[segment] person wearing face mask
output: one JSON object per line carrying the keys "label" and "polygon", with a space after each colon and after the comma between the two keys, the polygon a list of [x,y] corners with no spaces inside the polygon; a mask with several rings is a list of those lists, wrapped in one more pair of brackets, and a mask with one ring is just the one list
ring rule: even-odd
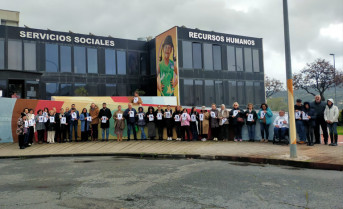
{"label": "person wearing face mask", "polygon": [[337,106],[335,105],[334,104],[334,100],[332,99],[328,99],[327,101],[327,105],[324,112],[324,119],[326,122],[330,132],[330,136],[331,144],[328,145],[333,146],[337,146],[338,139],[337,128],[338,119],[339,115],[339,111]]}
{"label": "person wearing face mask", "polygon": [[316,116],[315,126],[314,130],[315,138],[315,144],[319,144],[321,143],[320,126],[322,130],[323,131],[324,143],[326,144],[328,143],[328,139],[327,124],[325,120],[324,119],[324,112],[326,107],[326,103],[323,101],[321,101],[321,97],[320,95],[316,95],[315,97],[315,101],[310,104],[311,108],[313,108],[315,112]]}

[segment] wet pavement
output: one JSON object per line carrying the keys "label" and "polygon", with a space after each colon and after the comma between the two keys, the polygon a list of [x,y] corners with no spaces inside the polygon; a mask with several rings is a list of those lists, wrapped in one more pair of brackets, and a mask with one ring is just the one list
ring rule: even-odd
{"label": "wet pavement", "polygon": [[342,196],[343,192],[343,172],[306,169],[290,167],[253,164],[247,163],[191,159],[169,160],[163,159],[106,157],[92,156],[94,157],[61,157],[0,159],[0,208],[73,208],[77,209],[86,208],[336,208],[343,208]]}

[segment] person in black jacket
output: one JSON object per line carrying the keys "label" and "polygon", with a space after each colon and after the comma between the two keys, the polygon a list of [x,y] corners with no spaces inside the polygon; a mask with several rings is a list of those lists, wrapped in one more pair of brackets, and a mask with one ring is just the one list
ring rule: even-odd
{"label": "person in black jacket", "polygon": [[238,102],[236,102],[233,104],[233,108],[230,112],[230,114],[231,122],[229,123],[233,124],[234,131],[235,135],[235,139],[234,140],[235,142],[239,141],[242,142],[242,127],[244,124],[244,120],[245,114],[243,110],[239,108],[239,106]]}
{"label": "person in black jacket", "polygon": [[173,134],[173,120],[172,118],[173,112],[170,105],[167,105],[167,109],[165,109],[164,116],[165,122],[167,129],[167,139],[168,141],[172,140]]}
{"label": "person in black jacket", "polygon": [[180,107],[179,105],[175,107],[175,110],[172,116],[173,117],[176,130],[177,136],[176,141],[181,141],[181,113],[182,115],[181,109],[181,105]]}
{"label": "person in black jacket", "polygon": [[245,115],[247,119],[246,120],[247,130],[248,128],[249,141],[254,142],[255,140],[255,129],[257,118],[257,114],[253,107],[253,104],[251,103],[248,104],[248,109],[246,110]]}
{"label": "person in black jacket", "polygon": [[302,116],[302,120],[306,131],[307,143],[308,146],[313,146],[314,144],[314,130],[316,117],[315,112],[311,107],[309,102],[304,102],[304,107]]}
{"label": "person in black jacket", "polygon": [[303,121],[302,120],[302,115],[303,109],[302,100],[297,98],[296,103],[294,106],[295,114],[296,130],[298,135],[300,139],[299,144],[303,144],[306,143],[306,135]]}
{"label": "person in black jacket", "polygon": [[[160,105],[159,106],[158,104],[157,109],[155,112],[156,120],[156,124],[158,131],[159,140],[163,140],[163,136],[164,122],[164,112]],[[159,118],[159,114],[161,114],[160,116]]]}
{"label": "person in black jacket", "polygon": [[133,130],[134,138],[134,140],[137,140],[136,131],[135,127],[137,111],[136,112],[135,108],[132,108],[132,103],[129,103],[128,106],[129,107],[125,110],[123,115],[127,122],[127,137],[128,137],[127,141],[130,141],[131,128]]}
{"label": "person in black jacket", "polygon": [[156,128],[155,124],[157,119],[156,112],[155,112],[153,107],[151,106],[149,106],[146,115],[147,125],[146,125],[148,129],[148,138],[152,139],[150,140],[155,140],[156,134]]}
{"label": "person in black jacket", "polygon": [[106,131],[106,141],[108,141],[109,135],[109,127],[110,125],[109,120],[111,119],[112,115],[111,111],[110,109],[106,107],[106,103],[103,103],[103,107],[100,111],[98,116],[101,121],[102,135],[102,141],[104,141],[105,139],[105,133]]}
{"label": "person in black jacket", "polygon": [[192,135],[192,140],[197,142],[198,138],[197,121],[199,121],[199,116],[198,112],[197,112],[195,107],[192,107],[190,114],[191,119],[190,123],[190,127]]}
{"label": "person in black jacket", "polygon": [[320,127],[321,127],[323,132],[324,142],[326,144],[328,143],[328,139],[327,124],[325,120],[324,119],[324,113],[326,106],[326,102],[322,101],[321,102],[321,97],[320,95],[316,95],[315,97],[315,101],[310,104],[311,107],[314,111],[316,115],[314,132],[315,138],[315,144],[320,144],[321,142]]}

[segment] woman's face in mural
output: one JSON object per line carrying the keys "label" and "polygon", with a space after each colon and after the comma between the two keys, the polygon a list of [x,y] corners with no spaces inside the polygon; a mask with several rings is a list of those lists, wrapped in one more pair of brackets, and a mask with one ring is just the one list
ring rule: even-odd
{"label": "woman's face in mural", "polygon": [[170,45],[165,45],[163,49],[165,58],[168,58],[168,60],[172,51],[172,46]]}

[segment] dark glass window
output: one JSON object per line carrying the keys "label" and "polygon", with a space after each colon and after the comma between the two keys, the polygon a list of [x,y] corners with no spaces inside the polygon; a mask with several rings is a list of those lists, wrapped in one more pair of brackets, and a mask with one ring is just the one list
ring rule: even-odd
{"label": "dark glass window", "polygon": [[7,95],[7,80],[0,80],[0,91],[2,91],[2,97],[6,97]]}
{"label": "dark glass window", "polygon": [[147,54],[145,53],[141,53],[140,56],[140,61],[141,75],[147,75]]}
{"label": "dark glass window", "polygon": [[215,81],[215,92],[216,104],[224,104],[224,98],[223,85],[223,81]]}
{"label": "dark glass window", "polygon": [[183,68],[186,69],[192,69],[192,43],[187,41],[182,41],[183,60]]}
{"label": "dark glass window", "polygon": [[205,80],[205,104],[206,106],[210,106],[214,101],[215,103],[214,90],[214,81],[212,80]]}
{"label": "dark glass window", "polygon": [[36,71],[36,43],[34,42],[24,42],[24,69],[28,71]]}
{"label": "dark glass window", "polygon": [[117,96],[116,89],[116,84],[106,84],[106,92],[104,96]]}
{"label": "dark glass window", "polygon": [[245,93],[244,82],[237,82],[237,101],[240,105],[244,104]]}
{"label": "dark glass window", "polygon": [[228,67],[228,71],[236,71],[235,55],[235,48],[232,46],[227,46],[227,57]]}
{"label": "dark glass window", "polygon": [[214,66],[214,70],[221,70],[222,68],[222,61],[221,57],[222,59],[221,52],[221,47],[217,45],[213,45],[213,58]]}
{"label": "dark glass window", "polygon": [[191,106],[194,105],[194,93],[193,80],[191,79],[183,79],[183,85],[184,83],[183,90],[183,105]]}
{"label": "dark glass window", "polygon": [[204,49],[204,69],[207,70],[213,70],[213,53],[212,44],[205,44],[203,45]]}
{"label": "dark glass window", "polygon": [[117,51],[117,66],[118,74],[122,75],[126,75],[126,52],[124,51]]}
{"label": "dark glass window", "polygon": [[245,86],[246,104],[251,103],[253,103],[253,105],[255,101],[254,98],[254,83],[251,81],[246,81],[245,84]]}
{"label": "dark glass window", "polygon": [[4,51],[4,46],[5,44],[4,39],[0,39],[0,69],[4,69],[4,65],[5,59],[4,61],[5,57],[4,59],[5,52]]}
{"label": "dark glass window", "polygon": [[22,70],[22,41],[18,40],[8,40],[8,69],[13,70]]}
{"label": "dark glass window", "polygon": [[128,54],[128,74],[131,75],[139,75],[139,53],[137,52],[133,52],[129,51]]}
{"label": "dark glass window", "polygon": [[253,71],[252,66],[252,55],[251,48],[244,48],[244,55],[245,71],[247,72],[251,72]]}
{"label": "dark glass window", "polygon": [[88,92],[86,88],[86,85],[84,84],[78,83],[80,84],[74,84],[74,96],[88,96]]}
{"label": "dark glass window", "polygon": [[254,82],[254,88],[255,100],[255,104],[259,105],[263,103],[264,101],[265,103],[264,90],[264,83],[262,82]]}
{"label": "dark glass window", "polygon": [[150,64],[150,75],[156,75],[156,60],[155,62],[156,58],[156,55],[155,48],[152,50],[150,50],[150,59],[154,61],[151,61]]}
{"label": "dark glass window", "polygon": [[86,72],[86,52],[85,47],[82,47],[74,46],[74,72],[77,73],[85,74]]}
{"label": "dark glass window", "polygon": [[117,74],[116,73],[116,63],[115,54],[115,50],[109,49],[105,49],[105,70],[106,74],[113,75]]}
{"label": "dark glass window", "polygon": [[243,53],[242,55],[243,51],[242,48],[237,47],[236,50],[236,67],[237,71],[243,71]]}
{"label": "dark glass window", "polygon": [[202,69],[202,59],[201,44],[199,43],[192,43],[193,51],[192,49],[193,55],[193,68],[196,69]]}
{"label": "dark glass window", "polygon": [[98,60],[97,49],[95,48],[87,48],[87,61],[88,73],[94,73],[94,74],[98,73]]}
{"label": "dark glass window", "polygon": [[60,96],[72,96],[72,85],[70,84],[60,84]]}
{"label": "dark glass window", "polygon": [[259,53],[258,49],[253,49],[253,60],[254,72],[260,72],[259,57]]}
{"label": "dark glass window", "polygon": [[45,46],[46,64],[46,72],[58,72],[59,67],[58,54],[58,45],[54,44],[46,44]]}
{"label": "dark glass window", "polygon": [[51,96],[57,96],[58,94],[58,84],[56,83],[46,83],[46,99],[50,100],[51,98]]}
{"label": "dark glass window", "polygon": [[203,100],[204,96],[203,81],[204,80],[195,80],[194,89],[195,87],[195,94],[194,99],[195,105],[199,106],[204,104]]}
{"label": "dark glass window", "polygon": [[119,83],[121,84],[117,84],[117,92],[118,96],[127,96],[127,84]]}
{"label": "dark glass window", "polygon": [[235,102],[237,101],[237,85],[236,81],[230,81],[228,82],[229,86],[228,92],[229,94],[229,106],[230,106]]}
{"label": "dark glass window", "polygon": [[87,93],[88,91],[88,96],[96,96],[100,95],[98,96],[103,96],[103,93],[105,92],[100,92],[100,90],[98,94],[98,88],[97,84],[87,84],[86,87]]}
{"label": "dark glass window", "polygon": [[71,47],[69,46],[60,46],[60,58],[61,72],[71,72],[71,65],[72,67],[71,60]]}

